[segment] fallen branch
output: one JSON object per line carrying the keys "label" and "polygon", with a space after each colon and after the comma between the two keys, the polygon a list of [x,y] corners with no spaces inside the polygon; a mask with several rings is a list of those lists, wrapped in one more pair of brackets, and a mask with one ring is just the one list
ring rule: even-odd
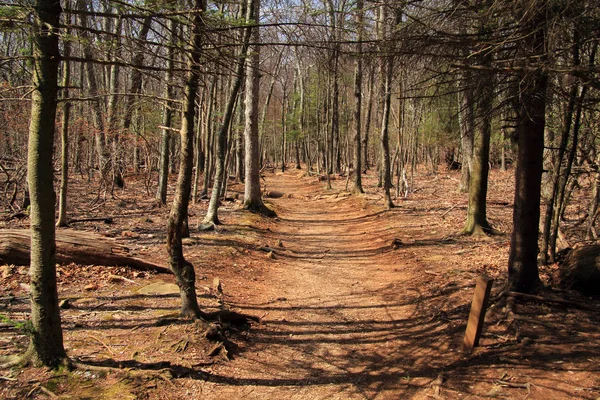
{"label": "fallen branch", "polygon": [[500,386],[502,386],[514,388],[523,388],[527,390],[528,394],[532,393],[531,392],[531,385],[529,382],[525,383],[515,383],[508,381],[501,380],[497,380],[495,383]]}
{"label": "fallen branch", "polygon": [[442,214],[441,216],[442,220],[449,212],[458,207],[462,207],[465,205],[463,204],[457,204],[451,207]]}
{"label": "fallen branch", "polygon": [[114,359],[115,355],[111,348],[102,341],[94,336],[91,336],[90,334],[89,338],[93,339],[98,342],[105,348],[106,348]]}
{"label": "fallen branch", "polygon": [[112,217],[99,217],[95,218],[91,218],[73,219],[68,220],[68,224],[78,223],[85,222],[103,222],[106,224],[112,224],[114,221]]}
{"label": "fallen branch", "polygon": [[44,386],[40,386],[39,389],[47,395],[52,398],[57,398],[58,396],[54,393],[45,387]]}

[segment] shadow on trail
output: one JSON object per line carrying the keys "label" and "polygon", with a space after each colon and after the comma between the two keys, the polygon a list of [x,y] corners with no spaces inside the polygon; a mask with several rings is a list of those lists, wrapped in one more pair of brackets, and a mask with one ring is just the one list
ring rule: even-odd
{"label": "shadow on trail", "polygon": [[[406,398],[429,389],[429,385],[441,373],[448,379],[442,390],[461,394],[482,395],[472,390],[474,383],[484,383],[490,390],[503,373],[516,374],[527,368],[534,368],[543,373],[546,380],[558,369],[567,368],[574,372],[578,371],[577,364],[597,356],[600,345],[590,345],[589,338],[571,334],[572,331],[589,331],[589,326],[572,326],[567,322],[556,326],[557,330],[541,328],[535,332],[542,338],[537,345],[525,346],[513,340],[502,342],[484,333],[488,343],[472,354],[463,354],[458,350],[464,331],[469,305],[462,304],[448,305],[448,295],[439,293],[423,296],[416,290],[410,296],[402,297],[396,303],[380,302],[367,306],[360,305],[363,296],[374,296],[376,292],[346,297],[345,305],[310,304],[319,299],[305,298],[277,301],[281,303],[234,304],[245,312],[274,311],[289,313],[290,319],[265,320],[258,326],[243,347],[240,354],[251,363],[251,368],[235,375],[202,368],[211,362],[198,363],[193,367],[175,362],[162,361],[151,363],[143,363],[133,360],[116,361],[112,359],[85,363],[92,365],[134,369],[140,371],[168,371],[175,378],[188,378],[229,386],[300,387],[339,385],[339,394],[360,394],[367,398],[373,398],[385,391]],[[401,307],[410,307],[414,310],[409,318],[386,318],[382,310],[397,310]],[[553,390],[563,392],[567,398],[578,389],[572,384],[565,384],[557,374]],[[505,389],[504,395],[511,397],[526,397],[525,389]],[[309,316],[307,320],[291,320],[294,311],[302,309]],[[479,375],[481,369],[497,369],[492,377]],[[527,371],[528,378],[534,386],[536,376]],[[589,312],[590,322],[598,318],[597,312]],[[592,370],[588,372],[600,373],[600,364]],[[341,321],[340,315],[347,315],[349,320]],[[270,354],[275,358],[258,356],[266,353]],[[465,287],[453,287],[457,292]],[[367,346],[378,342],[378,347]],[[588,398],[595,398],[590,391]],[[281,360],[285,360],[283,370]]]}

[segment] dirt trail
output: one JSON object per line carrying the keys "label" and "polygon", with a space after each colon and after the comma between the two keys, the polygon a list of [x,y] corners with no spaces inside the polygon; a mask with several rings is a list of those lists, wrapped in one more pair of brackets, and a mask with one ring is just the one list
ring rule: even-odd
{"label": "dirt trail", "polygon": [[[64,337],[69,356],[86,364],[117,368],[110,375],[80,370],[54,377],[44,369],[0,370],[0,378],[9,379],[0,386],[0,398],[19,399],[30,396],[32,382],[47,382],[47,388],[65,398],[182,399],[458,399],[492,397],[515,399],[597,399],[600,394],[600,348],[599,313],[537,302],[519,302],[514,308],[521,320],[507,320],[501,306],[489,312],[480,347],[470,354],[459,352],[476,278],[481,272],[495,278],[493,294],[498,294],[506,277],[508,234],[482,239],[457,236],[465,221],[466,197],[456,191],[459,173],[417,174],[410,197],[396,200],[399,207],[385,211],[375,174],[364,175],[365,195],[351,195],[344,191],[345,180],[333,181],[333,190],[325,190],[325,183],[292,170],[284,174],[266,173],[266,189],[284,195],[267,201],[279,214],[274,220],[241,211],[239,202],[226,201],[219,210],[223,224],[214,232],[194,232],[185,243],[186,258],[196,267],[199,306],[211,312],[223,306],[262,318],[247,331],[229,334],[237,348],[232,361],[210,355],[214,344],[203,337],[205,327],[179,318],[179,294],[172,275],[140,274],[126,267],[67,265],[58,268],[59,299],[69,299],[69,306],[61,311]],[[124,215],[109,228],[91,223],[81,228],[103,232],[150,259],[165,263],[165,227],[168,211],[152,207],[152,199],[139,198],[140,190],[134,188],[99,213],[117,210]],[[4,265],[0,277],[0,313],[21,321],[28,317],[27,270]],[[494,228],[510,233],[512,175],[495,171],[490,178],[487,214]],[[0,326],[0,360],[25,352],[28,340],[24,332]],[[85,190],[86,182],[71,192],[87,193],[75,207],[83,216],[97,192]],[[192,204],[190,219],[194,225],[206,213],[206,203]],[[224,291],[222,297],[209,287],[214,277],[219,277]],[[549,284],[555,266],[541,268],[542,279]],[[562,294],[580,302],[599,305],[597,300]],[[243,191],[242,185],[231,185],[232,193]],[[127,376],[130,367],[137,377]]]}
{"label": "dirt trail", "polygon": [[[216,369],[210,381],[220,381],[229,387],[219,387],[219,396],[225,397],[228,391],[236,398],[246,391],[251,394],[254,385],[268,398],[328,399],[401,398],[413,396],[437,376],[434,355],[448,347],[447,339],[433,340],[423,347],[418,344],[424,336],[431,338],[435,329],[448,327],[430,323],[432,316],[421,311],[424,292],[413,283],[412,269],[403,264],[400,252],[392,247],[393,238],[418,236],[423,234],[421,225],[401,229],[393,216],[402,217],[403,211],[383,212],[380,206],[373,206],[362,196],[353,196],[335,191],[321,192],[321,184],[305,178],[295,179],[288,174],[273,176],[268,182],[269,189],[285,193],[284,197],[271,201],[280,218],[270,226],[269,243],[274,250],[274,259],[265,278],[267,299],[263,302],[236,304],[245,311],[263,317],[263,325],[254,333],[257,337],[239,359],[233,362],[234,370],[225,365],[221,373],[234,375],[224,376]],[[245,386],[240,389],[230,384]]]}

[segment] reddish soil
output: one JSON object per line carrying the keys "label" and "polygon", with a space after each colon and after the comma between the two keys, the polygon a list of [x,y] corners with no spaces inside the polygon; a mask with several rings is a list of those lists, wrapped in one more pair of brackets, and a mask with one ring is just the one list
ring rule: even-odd
{"label": "reddish soil", "polygon": [[[172,275],[142,273],[121,267],[68,265],[59,267],[59,298],[68,299],[70,307],[62,310],[65,345],[69,356],[79,363],[100,368],[53,372],[37,368],[0,368],[0,398],[8,399],[57,397],[67,399],[384,399],[425,398],[594,399],[600,398],[600,301],[565,291],[557,295],[594,308],[589,310],[540,302],[516,301],[517,319],[507,318],[501,291],[505,280],[509,239],[506,233],[481,239],[459,236],[466,214],[466,196],[457,192],[458,174],[417,175],[411,196],[395,200],[398,207],[386,212],[373,175],[366,176],[365,196],[346,193],[344,178],[333,181],[334,190],[326,191],[325,184],[294,169],[285,173],[266,173],[266,190],[284,195],[267,200],[279,217],[269,220],[241,210],[239,201],[224,203],[219,214],[223,224],[214,232],[200,233],[193,229],[183,251],[197,269],[197,288],[201,307],[209,312],[223,307],[261,318],[247,330],[228,332],[236,348],[230,361],[223,353],[210,357],[213,344],[204,338],[202,325],[178,318],[178,299]],[[166,263],[165,236],[167,209],[156,208],[144,188],[144,178],[129,177],[127,188],[99,205],[91,205],[96,195],[91,184],[73,179],[71,217],[113,216],[113,225],[96,222],[74,224],[76,229],[95,230],[129,246],[138,256]],[[470,353],[460,351],[476,277],[483,273],[494,278],[493,299],[480,346]],[[26,267],[2,266],[0,313],[18,322],[28,318]],[[511,232],[513,175],[494,171],[491,178],[488,211],[491,224],[501,232]],[[29,341],[23,332],[4,324],[0,326],[0,363],[22,352]],[[190,213],[192,228],[202,219],[207,203],[192,206]],[[550,285],[555,265],[541,270],[543,280]],[[214,291],[213,279],[219,277],[224,294]],[[27,226],[27,222],[10,221],[4,227]],[[230,192],[242,192],[240,185],[231,185]]]}

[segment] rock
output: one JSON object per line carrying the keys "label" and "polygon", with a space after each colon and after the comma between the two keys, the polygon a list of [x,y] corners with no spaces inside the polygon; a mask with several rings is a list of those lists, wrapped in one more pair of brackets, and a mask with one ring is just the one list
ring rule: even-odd
{"label": "rock", "polygon": [[554,277],[555,282],[560,288],[579,291],[587,295],[600,296],[600,245],[590,245],[575,249],[569,252],[565,258],[564,262],[561,263],[557,272]]}

